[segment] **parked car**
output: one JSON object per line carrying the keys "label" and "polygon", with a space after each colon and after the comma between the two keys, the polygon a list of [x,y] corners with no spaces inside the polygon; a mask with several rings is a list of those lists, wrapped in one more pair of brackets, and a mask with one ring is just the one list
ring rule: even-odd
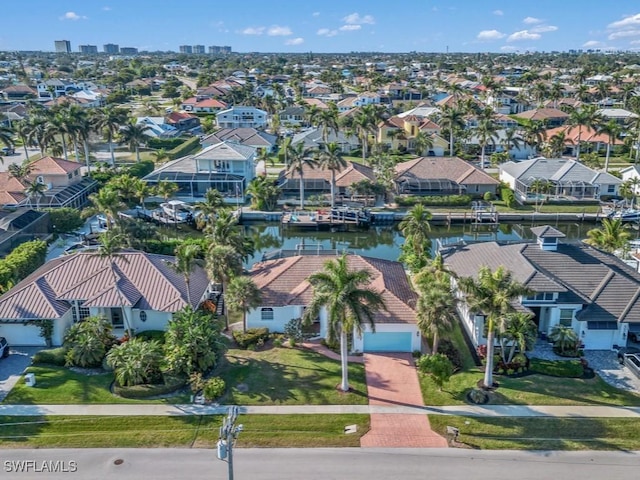
{"label": "parked car", "polygon": [[6,155],[4,156],[14,155],[15,153],[15,149],[11,147],[5,146],[0,149],[0,155]]}
{"label": "parked car", "polygon": [[7,341],[4,337],[0,337],[0,356],[1,358],[5,358],[9,356],[10,350],[10,349],[9,345]]}

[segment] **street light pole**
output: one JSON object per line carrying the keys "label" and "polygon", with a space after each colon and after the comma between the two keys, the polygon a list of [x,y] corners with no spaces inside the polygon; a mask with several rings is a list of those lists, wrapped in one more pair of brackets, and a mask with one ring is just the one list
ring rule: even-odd
{"label": "street light pole", "polygon": [[224,418],[222,427],[220,427],[219,438],[217,444],[217,458],[224,461],[226,460],[228,464],[228,480],[234,480],[233,467],[233,447],[238,435],[243,429],[243,424],[235,425],[238,413],[238,406],[231,406],[229,410],[227,417]]}

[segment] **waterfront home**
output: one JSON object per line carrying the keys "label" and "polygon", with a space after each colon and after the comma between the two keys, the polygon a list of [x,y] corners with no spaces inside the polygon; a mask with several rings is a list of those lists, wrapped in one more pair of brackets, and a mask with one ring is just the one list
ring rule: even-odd
{"label": "waterfront home", "polygon": [[216,123],[219,128],[238,128],[242,127],[249,128],[265,128],[267,124],[268,115],[266,111],[250,106],[234,106],[228,109],[219,111],[216,115]]}
{"label": "waterfront home", "polygon": [[277,140],[277,136],[254,128],[223,128],[202,138],[201,143],[202,147],[206,148],[212,145],[227,141],[255,148],[259,150],[261,149],[271,153],[276,149]]}
{"label": "waterfront home", "polygon": [[531,110],[527,110],[513,115],[514,118],[528,122],[535,121],[543,122],[548,127],[558,127],[564,125],[570,116],[561,110],[554,108],[536,108]]}

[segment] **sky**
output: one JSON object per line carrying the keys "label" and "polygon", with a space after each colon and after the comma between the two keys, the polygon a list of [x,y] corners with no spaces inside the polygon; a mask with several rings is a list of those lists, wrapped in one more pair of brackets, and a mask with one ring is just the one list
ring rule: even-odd
{"label": "sky", "polygon": [[300,0],[249,0],[231,1],[199,0],[30,0],[26,2],[2,2],[2,26],[0,30],[0,50],[54,50],[54,40],[70,40],[74,52],[82,44],[97,45],[100,52],[105,42],[152,51],[177,51],[180,45],[228,45],[236,52],[349,52],[353,51],[402,52],[494,52],[563,51],[571,49],[605,49],[640,50],[640,2],[636,0],[371,0],[327,0],[319,2]]}

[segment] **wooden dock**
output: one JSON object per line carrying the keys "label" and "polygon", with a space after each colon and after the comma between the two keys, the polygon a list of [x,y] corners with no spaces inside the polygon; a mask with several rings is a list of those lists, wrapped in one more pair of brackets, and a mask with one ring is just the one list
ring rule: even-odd
{"label": "wooden dock", "polygon": [[299,228],[332,229],[347,229],[349,225],[362,226],[368,226],[370,222],[370,217],[368,213],[361,210],[341,208],[335,208],[328,210],[306,211],[297,211],[286,213],[282,216],[281,223],[284,228],[291,227]]}

